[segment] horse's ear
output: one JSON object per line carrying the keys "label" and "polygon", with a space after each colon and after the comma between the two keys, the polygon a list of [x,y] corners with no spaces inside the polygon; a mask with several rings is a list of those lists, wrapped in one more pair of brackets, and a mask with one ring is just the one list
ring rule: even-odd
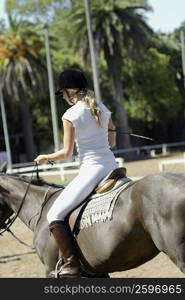
{"label": "horse's ear", "polygon": [[7,161],[5,161],[0,167],[0,172],[6,173],[7,169]]}

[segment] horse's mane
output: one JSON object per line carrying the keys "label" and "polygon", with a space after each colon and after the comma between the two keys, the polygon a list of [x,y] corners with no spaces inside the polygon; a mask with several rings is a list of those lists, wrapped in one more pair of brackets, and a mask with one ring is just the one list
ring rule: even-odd
{"label": "horse's mane", "polygon": [[30,177],[29,177],[25,175],[21,175],[21,176],[17,174],[12,174],[0,173],[1,177],[3,174],[3,176],[7,176],[14,179],[25,182],[30,183],[34,185],[41,186],[49,186],[55,188],[64,188],[64,186],[62,185],[60,185],[48,182],[39,177],[38,179],[35,175],[31,180],[31,183],[30,181]]}

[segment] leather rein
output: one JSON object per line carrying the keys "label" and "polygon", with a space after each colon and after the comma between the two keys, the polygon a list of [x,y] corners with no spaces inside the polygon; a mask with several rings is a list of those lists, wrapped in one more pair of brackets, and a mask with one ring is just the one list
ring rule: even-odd
{"label": "leather rein", "polygon": [[[12,219],[11,216],[5,220],[3,224],[2,225],[1,224],[2,228],[0,228],[0,235],[2,236],[4,232],[8,232],[16,239],[22,244],[23,244],[28,247],[32,249],[34,249],[35,248],[31,246],[22,241],[18,238],[15,235],[10,229],[10,228],[17,218],[18,217],[21,210],[23,206],[27,195],[31,184],[32,183],[33,175],[35,172],[35,168],[36,170],[36,177],[38,181],[40,180],[39,173],[38,165],[36,162],[35,165],[31,175],[30,180],[28,184],[24,195],[22,199],[21,203],[17,212],[13,214],[13,215]],[[44,197],[44,203],[42,204],[42,208],[44,206],[46,202],[47,194]],[[48,161],[49,164],[53,164],[55,162],[51,161]],[[38,224],[38,221],[37,222]]]}
{"label": "leather rein", "polygon": [[25,193],[21,202],[20,206],[18,210],[12,218],[10,217],[7,223],[8,224],[4,223],[5,227],[6,228],[0,229],[0,234],[1,236],[4,232],[9,231],[10,231],[9,229],[15,221],[19,215],[20,212],[22,208],[24,203],[30,187],[33,177],[34,171],[35,173],[35,167],[36,169],[36,175],[38,180],[39,178],[39,174],[37,162],[34,167],[34,169],[31,175],[31,177],[26,189]]}

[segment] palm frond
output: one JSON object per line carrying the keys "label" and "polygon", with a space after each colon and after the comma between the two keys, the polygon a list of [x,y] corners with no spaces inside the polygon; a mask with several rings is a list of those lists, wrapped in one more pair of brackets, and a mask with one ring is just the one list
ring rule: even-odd
{"label": "palm frond", "polygon": [[[44,45],[43,40],[38,33],[31,28],[28,22],[20,20],[10,15],[9,17],[10,21],[10,28],[4,34],[5,38],[0,40],[0,47],[3,46],[5,51],[1,53],[0,68],[0,72],[2,76],[2,80],[5,88],[7,91],[8,95],[18,95],[19,91],[18,83],[20,82],[24,91],[28,90],[39,85],[40,87],[42,82],[47,81],[44,79],[46,76],[45,68],[42,63],[42,58],[40,52]],[[38,72],[42,69],[42,70],[38,77]],[[37,79],[41,77],[43,78],[43,80]]]}

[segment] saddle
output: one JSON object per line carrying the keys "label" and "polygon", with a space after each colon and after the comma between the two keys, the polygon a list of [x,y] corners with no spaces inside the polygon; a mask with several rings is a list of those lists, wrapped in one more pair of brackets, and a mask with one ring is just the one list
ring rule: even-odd
{"label": "saddle", "polygon": [[93,193],[97,194],[104,193],[112,189],[115,185],[117,181],[121,178],[126,177],[126,168],[122,167],[115,169],[110,172],[97,186],[93,192]]}
{"label": "saddle", "polygon": [[[93,192],[91,193],[86,201],[82,203],[72,211],[68,217],[68,219],[72,232],[76,235],[78,234],[79,230],[79,225],[78,225],[80,218],[81,220],[82,215],[88,204],[93,203],[98,209],[99,211],[100,206],[101,202],[104,210],[106,210],[108,205],[112,210],[116,199],[113,201],[112,205],[109,206],[109,202],[110,202],[113,196],[117,194],[122,186],[127,186],[127,184],[125,183],[130,183],[131,179],[126,177],[126,168],[122,167],[111,171],[95,188]],[[108,203],[106,205],[105,201],[102,202],[103,197],[107,199],[108,199]],[[94,200],[97,202],[94,204]],[[102,214],[100,210],[100,215]],[[90,209],[92,213],[93,209],[92,210]]]}

